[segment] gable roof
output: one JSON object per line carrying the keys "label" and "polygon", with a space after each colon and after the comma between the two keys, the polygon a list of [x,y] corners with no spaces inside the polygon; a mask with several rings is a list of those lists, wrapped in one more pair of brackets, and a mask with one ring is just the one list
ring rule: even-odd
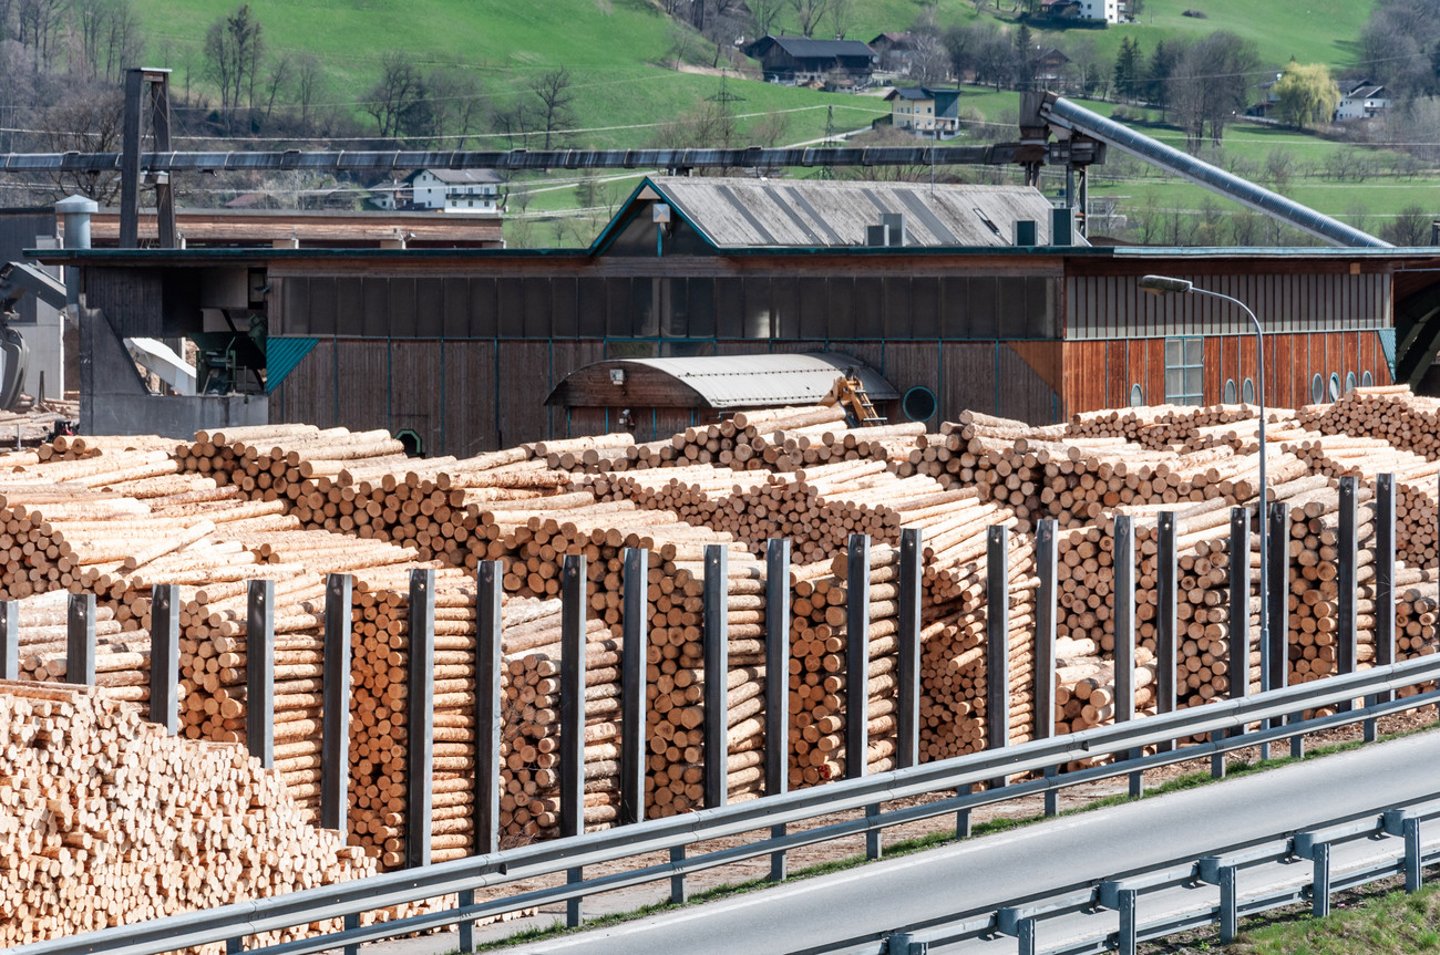
{"label": "gable roof", "polygon": [[433,168],[417,170],[405,178],[404,182],[411,183],[422,174],[427,172],[444,183],[451,184],[497,184],[502,181],[496,170],[485,168],[463,169]]}
{"label": "gable roof", "polygon": [[[648,194],[668,203],[696,232],[717,249],[858,247],[865,244],[867,227],[880,224],[884,212],[904,215],[907,247],[1010,247],[1016,220],[1035,220],[1041,246],[1049,242],[1051,202],[1035,188],[1025,186],[935,185],[895,182],[689,177],[654,177],[647,180],[628,205]],[[608,228],[596,244],[602,244],[612,229]],[[627,213],[622,208],[615,223]]]}
{"label": "gable roof", "polygon": [[1350,99],[1363,99],[1375,97],[1384,92],[1385,88],[1383,85],[1366,84],[1358,86],[1347,93],[1345,98]]}
{"label": "gable roof", "polygon": [[896,48],[914,47],[916,40],[915,35],[911,32],[883,32],[870,41],[870,46],[875,47],[883,44]]}
{"label": "gable roof", "polygon": [[746,56],[762,56],[771,45],[777,46],[792,57],[809,59],[818,58],[861,57],[872,58],[876,53],[866,44],[857,40],[822,40],[810,38],[767,35],[755,41],[745,48]]}
{"label": "gable roof", "polygon": [[884,101],[888,102],[898,98],[910,101],[938,99],[948,96],[958,97],[962,91],[956,89],[937,89],[925,87],[897,87],[885,96]]}

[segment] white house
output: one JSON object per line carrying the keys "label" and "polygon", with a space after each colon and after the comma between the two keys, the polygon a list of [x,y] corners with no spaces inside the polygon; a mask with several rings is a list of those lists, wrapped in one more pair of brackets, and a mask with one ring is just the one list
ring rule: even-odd
{"label": "white house", "polygon": [[1080,0],[1081,16],[1086,19],[1103,20],[1107,23],[1112,24],[1118,23],[1120,18],[1120,0]]}
{"label": "white house", "polygon": [[417,209],[433,209],[451,212],[476,212],[495,213],[499,211],[500,178],[494,170],[486,169],[423,169],[414,173],[405,180],[413,189],[413,207]]}
{"label": "white house", "polygon": [[1343,96],[1336,111],[1336,121],[1343,121],[1372,118],[1390,107],[1390,100],[1384,86],[1367,82],[1354,87]]}

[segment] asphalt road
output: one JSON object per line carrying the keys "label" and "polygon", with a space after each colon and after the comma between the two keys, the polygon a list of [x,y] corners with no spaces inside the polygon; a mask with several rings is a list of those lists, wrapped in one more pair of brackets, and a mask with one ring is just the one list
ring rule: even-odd
{"label": "asphalt road", "polygon": [[[940,924],[960,911],[1001,906],[1018,897],[1160,863],[1187,853],[1198,858],[1220,845],[1264,837],[1282,830],[1299,831],[1342,814],[1368,812],[1440,794],[1440,733],[1432,733],[1365,748],[1208,787],[1028,826],[1019,830],[629,923],[507,949],[530,955],[569,955],[624,952],[629,955],[878,951],[877,940],[897,929]],[[1173,904],[1201,904],[1202,897],[1178,898]],[[1301,866],[1276,878],[1299,878]],[[1013,939],[998,943],[1013,952]]]}

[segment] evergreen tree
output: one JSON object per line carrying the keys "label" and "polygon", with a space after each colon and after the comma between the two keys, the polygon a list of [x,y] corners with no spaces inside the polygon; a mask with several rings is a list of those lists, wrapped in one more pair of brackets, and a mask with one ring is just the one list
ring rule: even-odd
{"label": "evergreen tree", "polygon": [[1127,37],[1122,40],[1115,63],[1113,83],[1117,96],[1127,99],[1134,99],[1140,91],[1141,83],[1140,49],[1138,43],[1133,38]]}
{"label": "evergreen tree", "polygon": [[1169,104],[1169,85],[1179,58],[1179,53],[1172,44],[1167,44],[1163,41],[1158,41],[1152,56],[1145,78],[1144,95],[1147,101],[1163,110],[1167,109]]}

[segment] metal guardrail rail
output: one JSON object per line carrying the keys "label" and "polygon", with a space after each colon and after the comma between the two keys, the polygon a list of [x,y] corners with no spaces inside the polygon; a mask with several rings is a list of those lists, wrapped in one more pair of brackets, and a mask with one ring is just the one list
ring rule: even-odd
{"label": "metal guardrail rail", "polygon": [[[199,945],[226,942],[231,952],[242,951],[245,936],[326,920],[343,919],[344,931],[252,950],[267,955],[301,955],[460,924],[462,951],[474,950],[469,928],[475,919],[686,875],[746,859],[780,855],[791,849],[955,812],[962,820],[975,807],[1284,739],[1440,702],[1440,689],[1396,699],[1396,691],[1440,679],[1440,656],[1429,656],[1179,712],[998,749],[669,818],[654,820],[287,895],[241,903],[20,947],[16,955],[157,955]],[[363,927],[358,922],[363,912],[455,895],[457,903],[429,913]],[[659,852],[667,853],[670,861],[586,879],[583,868]],[[567,882],[477,902],[477,890],[564,874]],[[770,833],[758,841],[687,856],[687,849],[700,843],[762,830]],[[831,813],[863,809],[865,816],[794,833],[785,827]],[[955,793],[941,800],[884,811],[882,803],[944,791]],[[1076,760],[1114,755],[1116,762],[1061,775],[1060,767]],[[978,792],[977,785],[1018,775],[1034,777]],[[1298,713],[1338,705],[1333,715],[1300,720]],[[1180,748],[1178,740],[1208,734],[1210,742]],[[1014,900],[1013,907],[1042,903],[1040,898]],[[1119,882],[1145,873],[1119,872],[1112,878]],[[1220,845],[1220,855],[1248,847]],[[1363,697],[1365,705],[1346,706]]]}

